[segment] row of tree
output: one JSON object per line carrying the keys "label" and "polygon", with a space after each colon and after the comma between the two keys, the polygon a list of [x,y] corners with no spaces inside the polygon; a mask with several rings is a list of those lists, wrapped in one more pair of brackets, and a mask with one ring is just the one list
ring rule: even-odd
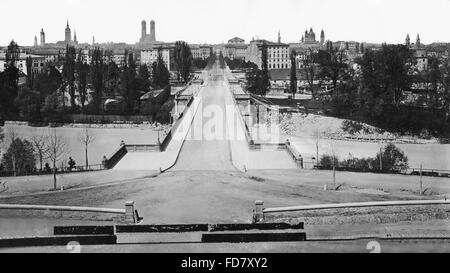
{"label": "row of tree", "polygon": [[[298,91],[298,75],[300,75],[305,89],[312,94],[313,100],[305,106],[321,107],[326,113],[369,123],[394,132],[449,138],[450,134],[449,118],[450,114],[450,63],[448,59],[440,59],[434,56],[428,57],[428,64],[422,72],[417,69],[416,60],[413,49],[403,45],[389,45],[385,44],[378,50],[367,49],[361,48],[362,56],[355,59],[353,66],[349,60],[347,51],[338,49],[328,42],[325,50],[316,51],[310,48],[298,56],[298,52],[292,51],[290,57],[291,65],[289,89],[293,99]],[[260,70],[254,63],[249,65],[242,61],[230,61],[235,69],[246,69],[247,90],[251,93],[264,96],[270,89],[270,81],[267,69],[267,50],[264,42],[261,48],[261,66]],[[414,90],[414,86],[423,86],[418,97],[412,104],[405,103],[407,91]],[[328,86],[328,92],[323,90],[324,86]],[[302,65],[298,69],[298,58]]]}
{"label": "row of tree", "polygon": [[[5,54],[7,60],[5,70],[0,73],[0,119],[7,117],[15,118],[14,113],[18,113],[21,119],[30,120],[57,120],[63,118],[66,113],[83,113],[96,114],[105,113],[102,103],[105,97],[122,96],[124,108],[118,113],[130,115],[141,113],[139,98],[151,89],[161,89],[169,84],[170,75],[160,50],[157,60],[148,67],[144,65],[137,67],[133,53],[125,52],[126,60],[120,67],[112,61],[106,61],[105,55],[110,53],[99,48],[95,48],[91,53],[91,62],[87,63],[80,50],[77,54],[75,47],[67,46],[65,56],[61,60],[60,67],[57,63],[47,66],[45,70],[39,73],[34,73],[31,64],[31,59],[27,59],[27,66],[26,84],[19,87],[19,78],[26,78],[17,67],[20,51],[19,47],[15,42],[11,42]],[[187,78],[185,70],[181,69],[181,75]],[[65,100],[68,93],[69,101]]]}
{"label": "row of tree", "polygon": [[[53,173],[54,187],[56,190],[56,176],[59,170],[64,169],[64,159],[70,152],[68,141],[54,129],[46,134],[34,134],[28,139],[18,137],[17,133],[10,127],[6,137],[2,135],[2,139],[6,138],[7,148],[1,159],[0,166],[0,174],[13,175],[15,176],[33,174]],[[87,170],[89,165],[88,154],[88,148],[96,139],[95,135],[90,129],[86,128],[78,134],[78,140],[83,147],[85,152],[85,166]],[[58,167],[58,163],[62,164]]]}

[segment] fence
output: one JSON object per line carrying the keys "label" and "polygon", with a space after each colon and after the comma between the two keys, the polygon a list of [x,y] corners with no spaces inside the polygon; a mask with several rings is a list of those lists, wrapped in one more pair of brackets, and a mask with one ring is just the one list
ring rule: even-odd
{"label": "fence", "polygon": [[191,96],[191,97],[182,113],[179,115],[178,119],[175,123],[174,125],[166,136],[161,144],[160,149],[160,151],[165,151],[170,141],[172,140],[173,134],[178,128],[182,118],[189,109],[189,108],[192,104],[194,100],[194,96]]}
{"label": "fence", "polygon": [[[103,164],[93,164],[95,165],[81,166],[74,166],[73,168],[67,167],[60,168],[56,168],[56,171],[58,174],[67,173],[85,172],[94,171],[106,170],[107,166]],[[5,171],[0,171],[0,177],[4,177],[25,176],[46,175],[53,174],[54,170],[55,169],[51,168],[50,169],[39,171],[41,170],[32,170],[23,172]]]}
{"label": "fence", "polygon": [[[349,167],[335,166],[335,171],[362,172],[378,173],[389,174],[397,174],[422,176],[445,177],[450,177],[450,170],[429,169],[413,168],[400,169],[400,168],[389,169],[371,168],[357,168]],[[332,170],[334,166],[317,165],[313,161],[313,168],[321,170]]]}
{"label": "fence", "polygon": [[354,208],[383,207],[388,206],[410,206],[433,205],[446,205],[450,204],[450,200],[417,200],[395,201],[383,201],[367,202],[345,203],[327,204],[309,205],[293,206],[287,207],[263,208],[264,202],[258,199],[255,203],[255,208],[253,212],[254,216],[253,215],[254,222],[259,222],[264,220],[264,214],[275,213],[279,213],[300,211],[317,210],[331,209]]}
{"label": "fence", "polygon": [[15,210],[32,212],[35,211],[42,211],[47,212],[51,211],[62,212],[67,212],[90,213],[100,213],[113,214],[118,215],[124,217],[125,222],[136,223],[138,219],[137,212],[134,207],[134,202],[130,201],[126,201],[124,209],[101,208],[93,207],[88,207],[66,206],[38,205],[20,204],[0,204],[0,211],[8,211]]}

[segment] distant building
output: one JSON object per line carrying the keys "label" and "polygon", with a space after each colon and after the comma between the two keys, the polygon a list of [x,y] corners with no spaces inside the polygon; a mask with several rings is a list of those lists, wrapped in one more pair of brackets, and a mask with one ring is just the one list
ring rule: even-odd
{"label": "distant building", "polygon": [[247,49],[248,46],[246,44],[230,43],[223,46],[222,52],[224,56],[232,60],[235,59],[246,59]]}
{"label": "distant building", "polygon": [[40,34],[40,46],[45,46],[45,33],[42,27]]}
{"label": "distant building", "polygon": [[228,39],[228,44],[245,44],[245,40],[238,37],[235,37],[233,38],[229,40]]}
{"label": "distant building", "polygon": [[62,54],[60,50],[61,49],[49,47],[38,47],[36,48],[32,48],[30,51],[31,54],[37,56],[43,57],[46,65],[50,64],[54,64],[59,61],[59,58]]}
{"label": "distant building", "polygon": [[[77,37],[75,32],[74,38],[72,41],[72,33],[69,24],[68,20],[67,23],[65,30],[65,39],[62,41],[60,41],[56,42],[56,46],[59,47],[64,47],[67,45],[74,46],[78,45]],[[44,42],[45,40],[45,33],[44,35]]]}
{"label": "distant building", "polygon": [[142,45],[147,44],[153,44],[157,42],[156,39],[155,21],[153,20],[150,21],[150,34],[147,33],[147,24],[145,20],[142,20],[141,25],[141,37],[138,43]]}
{"label": "distant building", "polygon": [[161,47],[163,48],[154,48],[140,51],[140,63],[142,64],[146,64],[150,68],[152,64],[157,61],[158,56],[159,52],[161,52],[164,62],[166,65],[168,70],[170,71],[170,48],[166,47]]}
{"label": "distant building", "polygon": [[426,70],[428,67],[428,57],[427,50],[425,49],[415,49],[413,55],[416,60],[416,65],[414,66],[418,69],[416,70],[421,71],[419,72]]}
{"label": "distant building", "polygon": [[209,58],[209,57],[213,51],[213,50],[212,46],[206,45],[190,45],[191,52],[194,59],[205,59]]}
{"label": "distant building", "polygon": [[[23,53],[21,53],[16,61],[15,65],[21,73],[26,74],[24,75],[29,75],[31,71],[28,71],[27,68],[26,61],[28,57],[32,57],[32,62],[31,69],[33,73],[39,73],[45,70],[45,57],[41,56],[34,55]],[[7,65],[6,60],[6,54],[4,53],[0,53],[0,72],[4,71]]]}
{"label": "distant building", "polygon": [[276,43],[264,40],[253,40],[248,47],[247,52],[246,60],[255,63],[260,69],[262,66],[262,49],[264,42],[267,47],[268,69],[270,70],[275,69],[286,69],[290,67],[289,45],[282,43]]}

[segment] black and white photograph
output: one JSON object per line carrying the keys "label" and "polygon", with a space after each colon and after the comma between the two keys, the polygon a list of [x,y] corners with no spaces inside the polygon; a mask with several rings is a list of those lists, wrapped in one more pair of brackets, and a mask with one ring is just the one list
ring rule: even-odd
{"label": "black and white photograph", "polygon": [[[269,253],[450,253],[450,157],[450,0],[127,0],[22,0],[2,2],[0,20],[0,253],[183,253],[170,261],[173,270],[203,272],[249,268],[261,272],[276,266]],[[229,255],[214,258],[202,257],[201,253]]]}

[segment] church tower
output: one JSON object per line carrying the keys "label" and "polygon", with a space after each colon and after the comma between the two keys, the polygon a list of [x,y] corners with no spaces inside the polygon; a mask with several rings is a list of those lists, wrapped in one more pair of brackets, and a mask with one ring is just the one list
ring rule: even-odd
{"label": "church tower", "polygon": [[323,46],[325,43],[325,34],[323,28],[321,31],[320,42]]}
{"label": "church tower", "polygon": [[147,30],[146,25],[147,24],[145,20],[142,20],[141,25],[141,40],[142,42],[145,38],[147,34]]}
{"label": "church tower", "polygon": [[408,33],[405,40],[405,44],[408,48],[410,45],[410,37]]}
{"label": "church tower", "polygon": [[42,27],[40,34],[40,46],[45,46],[45,33]]}
{"label": "church tower", "polygon": [[151,42],[155,42],[156,40],[155,26],[155,22],[156,21],[152,20],[150,22],[150,40]]}
{"label": "church tower", "polygon": [[417,35],[415,47],[416,45],[416,49],[417,48],[421,46],[421,41],[418,33]]}
{"label": "church tower", "polygon": [[74,31],[74,42],[77,46],[78,43],[75,29]]}
{"label": "church tower", "polygon": [[38,45],[38,41],[36,36],[35,34],[34,41],[34,47],[37,47]]}
{"label": "church tower", "polygon": [[71,29],[70,29],[68,21],[67,20],[67,25],[65,31],[65,42],[69,44],[70,42],[71,44]]}

